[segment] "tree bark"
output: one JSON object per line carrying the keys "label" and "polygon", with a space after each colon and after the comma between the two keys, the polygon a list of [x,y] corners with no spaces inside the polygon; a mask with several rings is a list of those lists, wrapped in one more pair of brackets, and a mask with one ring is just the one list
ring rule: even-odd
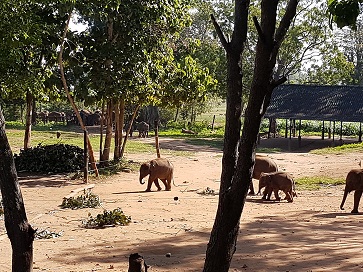
{"label": "tree bark", "polygon": [[119,148],[120,142],[119,143],[120,137],[119,138],[120,132],[122,136],[122,132],[120,129],[120,100],[116,100],[114,104],[115,112],[115,124],[114,143],[115,143],[114,150],[114,160],[118,160],[120,156],[119,152]]}
{"label": "tree bark", "polygon": [[34,98],[32,94],[28,91],[27,90],[26,97],[26,118],[25,122],[26,126],[25,126],[24,145],[24,149],[27,149],[31,147],[31,132],[32,124],[33,102]]}
{"label": "tree bark", "polygon": [[101,162],[103,165],[107,165],[109,161],[110,154],[110,150],[112,139],[113,118],[113,104],[111,100],[110,99],[107,103],[107,107],[106,112],[107,110],[106,121],[106,131],[104,148],[102,153],[102,157]]}
{"label": "tree bark", "polygon": [[212,19],[218,35],[227,53],[228,68],[226,121],[219,202],[216,217],[207,248],[205,264],[203,271],[208,272],[228,272],[235,249],[239,230],[240,218],[243,210],[252,176],[255,159],[255,153],[261,120],[269,103],[273,88],[284,81],[282,80],[274,81],[272,77],[277,55],[279,48],[293,17],[296,13],[297,0],[290,0],[286,9],[286,12],[275,34],[277,4],[279,0],[262,0],[261,7],[261,25],[256,25],[259,35],[256,54],[254,74],[243,126],[242,135],[240,136],[241,125],[242,91],[242,74],[239,64],[247,33],[247,22],[249,1],[239,1],[235,0],[235,19],[234,30],[231,42],[227,42],[216,21]]}
{"label": "tree bark", "polygon": [[12,153],[5,131],[5,121],[0,107],[0,188],[3,201],[5,224],[6,230],[12,246],[12,272],[28,272],[32,271],[33,261],[33,243],[35,231],[28,222],[26,214],[23,200],[18,181],[17,174]]}

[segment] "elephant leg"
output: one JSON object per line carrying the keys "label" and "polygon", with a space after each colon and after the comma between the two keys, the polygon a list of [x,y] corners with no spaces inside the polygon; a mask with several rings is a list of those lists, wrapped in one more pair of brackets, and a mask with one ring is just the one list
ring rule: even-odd
{"label": "elephant leg", "polygon": [[151,191],[151,187],[153,182],[155,182],[155,184],[158,188],[158,190],[161,190],[161,188],[158,182],[157,177],[156,179],[153,177],[149,176],[148,183],[146,191],[149,192]]}
{"label": "elephant leg", "polygon": [[282,199],[279,197],[278,191],[280,190],[277,189],[275,189],[273,190],[275,198],[278,202],[279,201]]}
{"label": "elephant leg", "polygon": [[285,199],[289,202],[293,202],[293,200],[292,193],[290,191],[286,191],[285,194],[286,194]]}
{"label": "elephant leg", "polygon": [[352,211],[350,212],[353,213],[358,213],[358,209],[361,196],[363,191],[359,190],[356,190],[354,194],[354,206]]}
{"label": "elephant leg", "polygon": [[154,180],[154,182],[155,184],[158,189],[158,191],[162,190],[162,189],[157,178]]}
{"label": "elephant leg", "polygon": [[166,191],[170,191],[171,189],[170,181],[167,179],[162,179],[163,184],[165,185],[165,189]]}
{"label": "elephant leg", "polygon": [[253,184],[253,183],[252,179],[249,187],[249,191],[250,190],[248,194],[251,195],[255,195]]}

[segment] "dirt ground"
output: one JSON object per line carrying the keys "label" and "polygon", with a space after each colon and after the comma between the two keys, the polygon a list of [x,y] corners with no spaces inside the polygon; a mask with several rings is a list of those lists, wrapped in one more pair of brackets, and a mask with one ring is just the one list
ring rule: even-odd
{"label": "dirt ground", "polygon": [[[128,255],[136,252],[143,255],[151,271],[202,271],[206,250],[218,203],[218,195],[199,194],[208,187],[212,190],[218,191],[220,178],[222,151],[211,148],[191,146],[182,141],[160,138],[160,147],[165,149],[170,148],[191,151],[188,156],[166,156],[175,166],[175,182],[178,186],[173,186],[171,191],[162,191],[144,192],[146,185],[139,185],[137,172],[119,174],[106,179],[93,180],[94,187],[92,191],[101,197],[103,204],[101,208],[95,209],[66,210],[58,208],[64,196],[68,195],[71,191],[85,186],[81,180],[70,180],[61,175],[55,175],[44,177],[29,176],[19,178],[28,218],[34,228],[63,234],[57,238],[34,240],[34,271],[65,271],[69,272],[92,271],[128,271]],[[242,216],[237,248],[229,271],[363,271],[363,235],[361,228],[363,221],[362,214],[352,215],[353,195],[349,195],[343,212],[339,208],[343,192],[343,186],[330,186],[316,191],[298,191],[298,196],[293,203],[281,202],[263,202],[260,196],[248,196]],[[291,173],[294,177],[313,176],[345,177],[349,169],[358,168],[363,155],[356,153],[340,155],[315,155],[307,152],[313,149],[332,144],[330,140],[306,139],[298,147],[296,139],[289,143],[287,139],[261,139],[261,147],[282,147],[282,152],[266,154],[276,161],[280,169]],[[86,229],[81,226],[81,220],[86,219],[89,213],[96,215],[105,209],[110,210],[118,207],[133,219],[130,225],[121,227],[109,227],[101,229]],[[0,271],[11,271],[11,247],[5,232],[3,219],[0,219]],[[127,154],[127,158],[135,161],[142,162],[155,157],[155,154]],[[153,139],[145,139],[152,143]],[[168,252],[171,256],[165,257]]]}

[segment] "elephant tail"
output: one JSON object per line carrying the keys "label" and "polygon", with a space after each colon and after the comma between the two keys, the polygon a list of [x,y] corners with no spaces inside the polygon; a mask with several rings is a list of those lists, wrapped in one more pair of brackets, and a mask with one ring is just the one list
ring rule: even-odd
{"label": "elephant tail", "polygon": [[345,189],[342,201],[340,207],[341,210],[345,210],[344,209],[343,207],[347,197],[348,193],[349,193],[347,189],[346,191]]}

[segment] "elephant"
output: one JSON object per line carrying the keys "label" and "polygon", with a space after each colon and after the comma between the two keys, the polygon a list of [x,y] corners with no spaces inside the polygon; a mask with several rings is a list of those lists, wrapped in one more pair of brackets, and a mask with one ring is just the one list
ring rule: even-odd
{"label": "elephant", "polygon": [[295,187],[295,183],[291,175],[285,172],[279,171],[278,172],[266,173],[261,173],[259,181],[259,187],[260,189],[266,186],[262,199],[270,200],[272,192],[274,192],[275,198],[278,201],[280,201],[280,196],[279,198],[278,191],[280,190],[284,191],[285,195],[286,195],[285,199],[289,202],[293,202],[293,197],[296,196]]}
{"label": "elephant", "polygon": [[139,133],[139,137],[143,137],[144,138],[148,137],[149,128],[149,124],[147,124],[147,123],[143,121],[137,124],[137,129]]}
{"label": "elephant", "polygon": [[350,192],[355,190],[354,197],[354,204],[353,209],[350,213],[358,213],[358,208],[360,200],[363,190],[363,169],[354,169],[348,172],[346,179],[346,183],[343,198],[340,207],[341,211],[345,209],[343,207],[347,196]]}
{"label": "elephant", "polygon": [[[276,172],[278,171],[278,167],[276,163],[270,158],[266,156],[258,155],[256,155],[255,160],[255,165],[254,165],[252,178],[259,180],[260,176],[262,172],[267,173],[272,172]],[[252,180],[249,188],[250,190],[249,195],[253,195],[255,194],[253,185]],[[260,194],[260,190],[259,189],[258,194]]]}
{"label": "elephant", "polygon": [[52,121],[56,122],[60,121],[65,122],[65,113],[63,112],[59,112],[51,111],[53,112],[49,112],[47,116],[47,121],[52,122]]}
{"label": "elephant", "polygon": [[91,126],[100,125],[101,123],[101,114],[97,112],[93,113],[92,113],[87,116],[86,123],[87,126]]}
{"label": "elephant", "polygon": [[166,191],[171,191],[171,182],[173,179],[173,173],[174,169],[172,164],[168,160],[164,158],[157,158],[150,161],[143,163],[140,167],[140,176],[139,178],[140,184],[144,184],[143,178],[149,175],[147,188],[146,191],[151,191],[151,188],[153,181],[160,192],[161,188],[159,184],[158,179],[162,181],[165,186]]}

